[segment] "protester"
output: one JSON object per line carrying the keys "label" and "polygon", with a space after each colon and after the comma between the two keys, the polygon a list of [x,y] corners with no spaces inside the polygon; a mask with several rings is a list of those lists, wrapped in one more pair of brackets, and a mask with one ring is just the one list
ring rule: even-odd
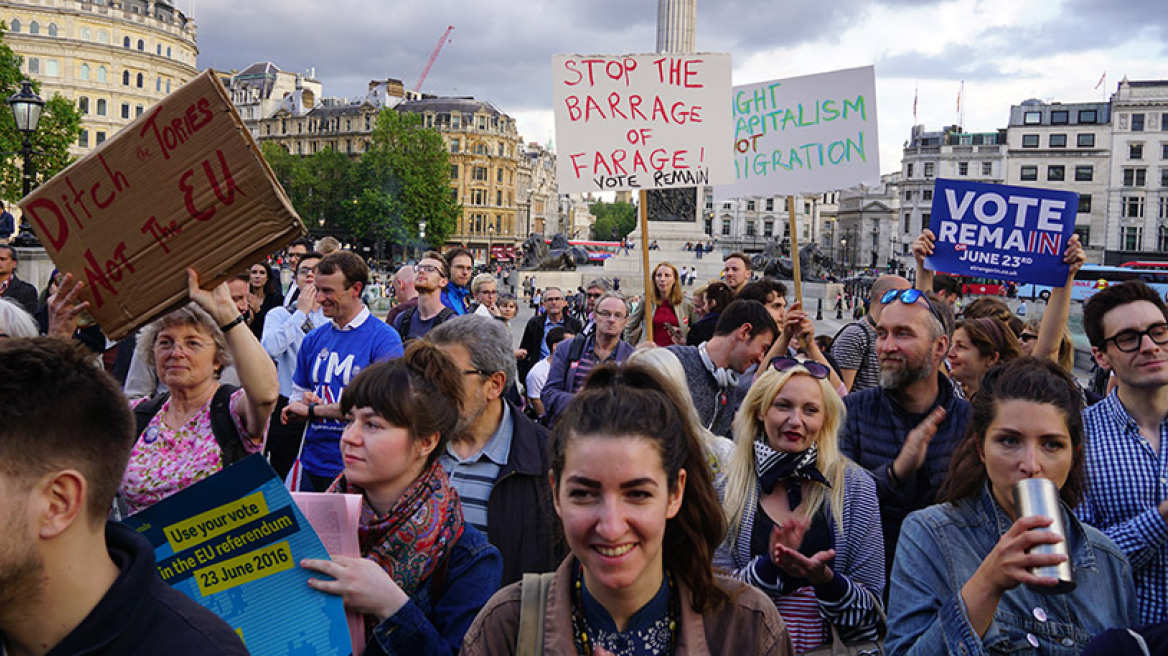
{"label": "protester", "polygon": [[497,308],[498,290],[498,284],[493,274],[485,273],[476,276],[472,279],[471,288],[474,300],[470,311],[488,317],[496,317],[500,314]]}
{"label": "protester", "polygon": [[559,349],[559,355],[553,356],[547,379],[541,393],[541,399],[549,425],[553,425],[577,391],[583,387],[584,380],[593,368],[605,363],[621,363],[631,355],[633,348],[621,338],[629,319],[629,307],[623,296],[616,292],[608,292],[598,300],[594,314],[596,326],[594,336],[579,335],[570,344]]}
{"label": "protester", "polygon": [[5,298],[19,303],[27,313],[32,314],[37,310],[37,291],[35,286],[18,278],[16,272],[18,265],[18,256],[14,247],[6,244],[0,244],[0,298]]}
{"label": "protester", "polygon": [[783,325],[788,304],[786,299],[787,289],[785,284],[773,278],[765,277],[759,280],[745,283],[735,296],[735,300],[755,300],[763,304],[771,315],[778,327]]}
{"label": "protester", "polygon": [[732,435],[731,422],[745,392],[738,385],[740,375],[759,362],[777,336],[777,327],[767,310],[758,301],[736,301],[728,306],[719,319],[713,338],[698,346],[672,346],[667,348],[677,356],[686,372],[693,404],[697,409],[702,425],[716,434],[728,437]]}
{"label": "protester", "polygon": [[879,359],[879,387],[846,395],[846,421],[840,435],[840,452],[873,474],[880,503],[886,560],[894,554],[900,525],[907,513],[932,505],[947,472],[952,451],[964,433],[970,410],[969,403],[955,396],[953,383],[940,372],[941,363],[949,348],[947,307],[918,290],[892,289],[878,299],[882,305],[875,346]]}
{"label": "protester", "polygon": [[533,411],[529,415],[539,418],[545,417],[545,410],[541,397],[543,388],[546,383],[552,360],[559,345],[565,341],[573,339],[575,335],[569,333],[561,327],[556,327],[550,331],[546,340],[550,351],[549,356],[541,360],[534,366],[528,374],[525,381],[525,395],[529,404]]}
{"label": "protester", "polygon": [[1016,336],[1020,334],[1024,325],[1023,321],[1013,314],[1008,305],[998,298],[983,296],[970,302],[963,310],[963,319],[970,319],[988,317],[996,319],[1007,325]]}
{"label": "protester", "polygon": [[723,258],[722,280],[731,290],[735,295],[750,281],[752,273],[752,265],[748,256],[740,252],[732,252]]}
{"label": "protester", "polygon": [[[704,313],[699,320],[692,325],[686,339],[687,346],[696,346],[708,340],[712,337],[719,318],[723,310],[733,302],[734,294],[724,282],[714,281],[705,286],[703,295],[705,303]],[[695,291],[695,297],[699,293]]]}
{"label": "protester", "polygon": [[1116,389],[1085,411],[1087,483],[1082,505],[1077,512],[1083,521],[1101,530],[1118,545],[1132,565],[1142,624],[1168,622],[1168,489],[1164,486],[1168,476],[1167,445],[1163,437],[1168,417],[1168,310],[1158,293],[1142,282],[1134,281],[1108,287],[1092,296],[1083,308],[1083,325],[1097,363],[1114,374]]}
{"label": "protester", "polygon": [[6,298],[0,298],[0,338],[37,337],[40,333],[37,322],[33,316],[17,301]]}
{"label": "protester", "polygon": [[612,283],[606,278],[597,278],[590,281],[585,288],[584,295],[584,306],[577,311],[569,314],[583,325],[582,335],[592,335],[595,329],[595,324],[593,320],[593,314],[598,299],[607,292],[612,291]]}
{"label": "protester", "polygon": [[395,317],[393,325],[404,341],[422,337],[435,327],[458,314],[443,303],[442,295],[449,284],[448,261],[440,254],[434,251],[427,251],[414,267],[415,272],[414,287],[417,293],[416,307],[406,309]]}
{"label": "protester", "polygon": [[262,338],[265,319],[272,308],[282,307],[283,295],[282,289],[271,267],[264,261],[251,266],[249,270],[249,286],[247,298],[249,310],[252,316],[250,327],[258,340]]}
{"label": "protester", "polygon": [[269,312],[265,321],[261,344],[276,363],[281,395],[288,397],[293,394],[293,377],[301,344],[306,336],[315,328],[326,324],[328,320],[316,299],[316,289],[314,284],[315,268],[322,256],[315,252],[301,254],[295,273],[294,286],[300,292],[296,296],[296,302],[291,306],[274,308]]}
{"label": "protester", "polygon": [[305,337],[299,351],[293,381],[293,393],[280,418],[285,422],[307,422],[300,459],[304,475],[298,488],[304,491],[324,491],[344,468],[339,449],[343,415],[339,403],[343,390],[361,369],[377,361],[399,357],[403,352],[401,339],[396,330],[373,317],[360,298],[369,276],[364,260],[352,252],[340,251],[323,257],[316,267],[314,281],[317,301],[330,323],[316,328]]}
{"label": "protester", "polygon": [[885,294],[891,290],[910,289],[911,285],[903,277],[887,275],[878,278],[874,281],[870,290],[869,307],[866,316],[849,324],[839,331],[833,340],[831,356],[839,368],[841,377],[849,393],[878,387],[880,377],[880,366],[876,353],[876,328],[885,304],[882,300]]}
{"label": "protester", "polygon": [[983,317],[975,319],[967,319],[957,323],[953,331],[950,348],[947,355],[950,366],[949,377],[957,384],[961,386],[963,398],[972,401],[979,389],[979,383],[984,373],[997,364],[1004,364],[1020,355],[1020,346],[1012,331],[997,319]]}
{"label": "protester", "polygon": [[[542,304],[547,312],[533,316],[527,323],[519,347],[526,353],[519,363],[518,375],[525,377],[530,370],[539,360],[548,356],[549,352],[546,342],[546,336],[552,328],[559,326],[574,334],[581,334],[583,327],[579,321],[567,315],[565,311],[565,296],[560,288],[550,286],[543,292]],[[537,297],[541,294],[537,291]]]}
{"label": "protester", "polygon": [[885,583],[885,563],[876,488],[869,474],[841,455],[836,436],[845,414],[843,402],[827,380],[828,366],[781,357],[773,359],[754,381],[735,422],[736,449],[727,472],[722,503],[730,522],[728,537],[715,554],[715,565],[768,594],[787,623],[797,654],[831,641],[830,624],[836,627],[845,642],[878,639],[884,630],[880,601]]}
{"label": "protester", "polygon": [[462,390],[461,371],[439,350],[426,342],[412,342],[401,359],[371,364],[352,380],[341,402],[347,423],[340,444],[346,467],[327,492],[357,494],[362,497],[359,531],[361,557],[333,556],[331,560],[304,560],[301,566],[336,580],[309,579],[309,587],[343,597],[346,609],[366,615],[367,656],[408,653],[426,654],[457,653],[464,634],[478,611],[499,587],[502,563],[498,550],[477,530],[464,522],[461,503],[438,459],[458,424]]}
{"label": "protester", "polygon": [[385,319],[387,324],[392,326],[398,314],[412,307],[416,307],[418,294],[414,285],[416,275],[414,265],[402,265],[394,275],[392,281],[394,305],[388,312]]}
{"label": "protester", "polygon": [[[959,279],[947,274],[941,273],[933,275],[931,290],[937,295],[938,299],[952,308],[962,298],[962,285]],[[923,268],[923,260],[918,262],[918,276],[917,281],[920,282],[920,272]],[[931,231],[926,230],[925,232],[931,235]],[[918,283],[917,289],[921,288]]]}
{"label": "protester", "polygon": [[679,279],[676,267],[668,262],[660,262],[652,272],[653,284],[652,295],[639,304],[630,316],[624,334],[624,340],[634,345],[646,340],[645,317],[649,317],[652,324],[653,337],[652,341],[659,346],[667,346],[685,343],[685,339],[690,327],[698,319],[691,300],[686,298]]}
{"label": "protester", "polygon": [[50,338],[20,339],[0,339],[0,475],[0,515],[3,519],[3,542],[0,546],[0,651],[13,656],[28,654],[89,654],[100,656],[128,654],[243,655],[248,653],[234,631],[222,619],[158,578],[152,545],[124,525],[106,520],[134,439],[133,419],[112,379],[92,365],[92,354],[67,341]]}
{"label": "protester", "polygon": [[463,403],[460,423],[440,459],[460,497],[467,522],[486,534],[503,556],[503,585],[519,580],[524,572],[542,572],[554,569],[561,556],[554,529],[554,513],[546,474],[550,465],[546,430],[533,422],[502,396],[516,379],[516,365],[510,335],[500,321],[473,315],[454,318],[431,331],[426,337],[451,358],[463,374]]}
{"label": "protester", "polygon": [[[1017,653],[1079,653],[1093,635],[1112,627],[1130,627],[1139,621],[1130,565],[1108,537],[1076,519],[1070,511],[1082,495],[1085,476],[1080,396],[1069,375],[1052,363],[1026,358],[996,367],[987,373],[975,400],[969,429],[953,457],[943,496],[944,503],[910,514],[905,522],[891,578],[887,651],[894,654]],[[1057,533],[1041,530],[1053,521],[1044,515],[1020,516],[1014,502],[1013,485],[1027,478],[1049,478],[1059,489],[1066,546],[1075,582],[1074,591],[1045,594],[1059,579],[1034,573],[1030,568],[1061,563],[1067,556],[1031,551],[1034,546],[1064,542]]]}
{"label": "protester", "polygon": [[441,293],[441,302],[459,315],[467,314],[470,310],[471,297],[470,282],[474,272],[474,259],[472,254],[464,248],[455,248],[447,251],[444,255],[445,260],[448,264],[447,274],[450,282],[443,289]]}
{"label": "protester", "polygon": [[[288,267],[292,273],[293,282],[299,267],[300,259],[306,254],[310,252],[319,253],[314,247],[312,241],[306,238],[300,238],[287,247],[287,259]],[[285,291],[283,306],[288,307],[293,306],[298,298],[299,292],[299,288],[294,284],[290,284]]]}
{"label": "protester", "polygon": [[326,256],[330,254],[340,252],[341,250],[341,243],[335,237],[329,236],[325,236],[316,242],[314,250]]}
{"label": "protester", "polygon": [[[262,448],[268,420],[280,391],[275,365],[252,333],[239,327],[244,322],[224,283],[209,292],[199,288],[198,274],[188,269],[188,293],[193,302],[150,324],[142,333],[141,341],[152,346],[146,359],[169,392],[133,403],[140,437],[133,446],[120,490],[128,512],[134,514]],[[220,368],[233,362],[243,387],[222,386],[217,378]]]}
{"label": "protester", "polygon": [[[710,560],[725,531],[725,522],[712,486],[704,452],[697,436],[690,430],[655,374],[634,365],[621,369],[608,364],[594,371],[585,390],[573,400],[553,435],[551,476],[557,509],[571,553],[550,578],[544,605],[535,612],[543,629],[533,653],[789,654],[791,645],[782,620],[762,593],[714,572]],[[465,656],[515,654],[526,647],[517,643],[524,586],[540,584],[530,579],[499,591],[480,613],[462,643]]]}

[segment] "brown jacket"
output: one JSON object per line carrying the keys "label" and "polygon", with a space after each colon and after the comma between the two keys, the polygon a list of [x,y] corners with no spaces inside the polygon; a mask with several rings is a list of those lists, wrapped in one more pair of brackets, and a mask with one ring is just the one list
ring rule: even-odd
{"label": "brown jacket", "polygon": [[[648,314],[650,322],[657,309],[657,305],[651,301],[646,301],[639,304],[632,313],[623,334],[625,340],[634,347],[644,341],[645,331],[644,322],[646,314],[646,306],[652,306]],[[673,306],[674,313],[678,318],[679,323],[678,327],[681,335],[681,344],[686,344],[685,339],[692,324],[699,320],[690,297],[684,296],[680,304]]]}
{"label": "brown jacket", "polygon": [[[759,590],[724,576],[717,576],[717,582],[732,595],[734,603],[703,615],[696,614],[692,608],[688,588],[681,586],[681,628],[676,653],[690,656],[737,655],[783,656],[794,653],[787,630],[772,601]],[[501,656],[515,653],[520,613],[522,582],[507,586],[496,593],[478,615],[465,636],[461,656]],[[570,554],[558,568],[549,589],[544,628],[544,654],[551,656],[575,656],[570,595],[572,574],[577,562]]]}

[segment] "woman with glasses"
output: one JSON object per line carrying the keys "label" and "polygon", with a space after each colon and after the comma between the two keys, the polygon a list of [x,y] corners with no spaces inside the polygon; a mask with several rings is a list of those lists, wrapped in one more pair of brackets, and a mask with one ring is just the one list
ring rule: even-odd
{"label": "woman with glasses", "polygon": [[885,579],[882,530],[875,485],[870,475],[840,453],[836,436],[846,413],[843,401],[827,381],[828,367],[816,362],[802,362],[786,357],[773,359],[759,374],[734,419],[736,449],[728,466],[722,503],[729,520],[728,538],[715,553],[715,565],[769,594],[787,624],[797,654],[832,641],[832,626],[845,643],[877,639],[885,627],[880,603]]}
{"label": "woman with glasses", "polygon": [[[892,654],[1079,654],[1093,635],[1112,627],[1130,627],[1139,619],[1131,567],[1121,551],[1101,532],[1077,520],[1070,510],[1080,502],[1086,479],[1081,398],[1070,376],[1052,362],[1023,358],[991,369],[983,379],[966,436],[954,452],[941,497],[944,502],[908,515],[897,548],[890,584],[887,649]],[[1053,519],[1042,515],[1021,516],[1012,492],[1016,482],[1031,478],[1047,478],[1057,487],[1066,539],[1046,529]],[[1055,591],[1058,579],[1033,570],[1066,561],[1066,555],[1036,552],[1035,546],[1065,543],[1075,582],[1072,591]]]}
{"label": "woman with glasses", "polygon": [[677,344],[685,344],[689,329],[698,319],[692,301],[684,295],[676,267],[668,262],[661,262],[653,269],[653,293],[638,305],[630,316],[624,335],[626,341],[634,345],[644,341],[646,316],[652,324],[653,337],[652,341],[659,346],[669,346]]}

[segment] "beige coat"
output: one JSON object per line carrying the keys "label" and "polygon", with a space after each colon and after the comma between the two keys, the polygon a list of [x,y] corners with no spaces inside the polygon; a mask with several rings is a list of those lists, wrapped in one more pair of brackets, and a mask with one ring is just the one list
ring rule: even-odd
{"label": "beige coat", "polygon": [[[645,331],[644,326],[645,309],[647,305],[652,307],[648,316],[651,318],[655,312],[657,307],[652,301],[647,301],[638,305],[631,315],[624,332],[624,340],[635,347],[644,340]],[[681,344],[686,344],[685,340],[691,325],[699,319],[695,312],[692,300],[687,296],[683,296],[682,302],[673,308],[678,317],[681,336]]]}

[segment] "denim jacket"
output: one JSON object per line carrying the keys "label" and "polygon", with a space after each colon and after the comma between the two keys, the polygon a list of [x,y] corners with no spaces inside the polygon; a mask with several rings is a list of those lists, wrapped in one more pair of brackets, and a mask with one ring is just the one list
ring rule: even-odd
{"label": "denim jacket", "polygon": [[499,588],[502,574],[502,560],[499,552],[482,533],[469,524],[465,524],[462,535],[451,549],[447,565],[446,580],[437,598],[433,598],[432,577],[424,582],[406,604],[393,615],[381,621],[375,628],[364,654],[370,656],[406,654],[422,656],[449,656],[458,653],[465,633],[479,611]]}
{"label": "denim jacket", "polygon": [[1068,655],[1080,653],[1092,637],[1108,628],[1133,626],[1139,619],[1130,565],[1114,543],[1098,530],[1081,523],[1064,506],[1063,513],[1077,588],[1063,595],[1041,595],[1022,585],[1004,593],[984,638],[978,637],[969,621],[960,591],[1012,523],[994,498],[987,483],[981,494],[958,502],[936,505],[910,514],[904,524],[895,559],[890,588],[886,648],[890,654],[1024,655],[1029,654]]}

